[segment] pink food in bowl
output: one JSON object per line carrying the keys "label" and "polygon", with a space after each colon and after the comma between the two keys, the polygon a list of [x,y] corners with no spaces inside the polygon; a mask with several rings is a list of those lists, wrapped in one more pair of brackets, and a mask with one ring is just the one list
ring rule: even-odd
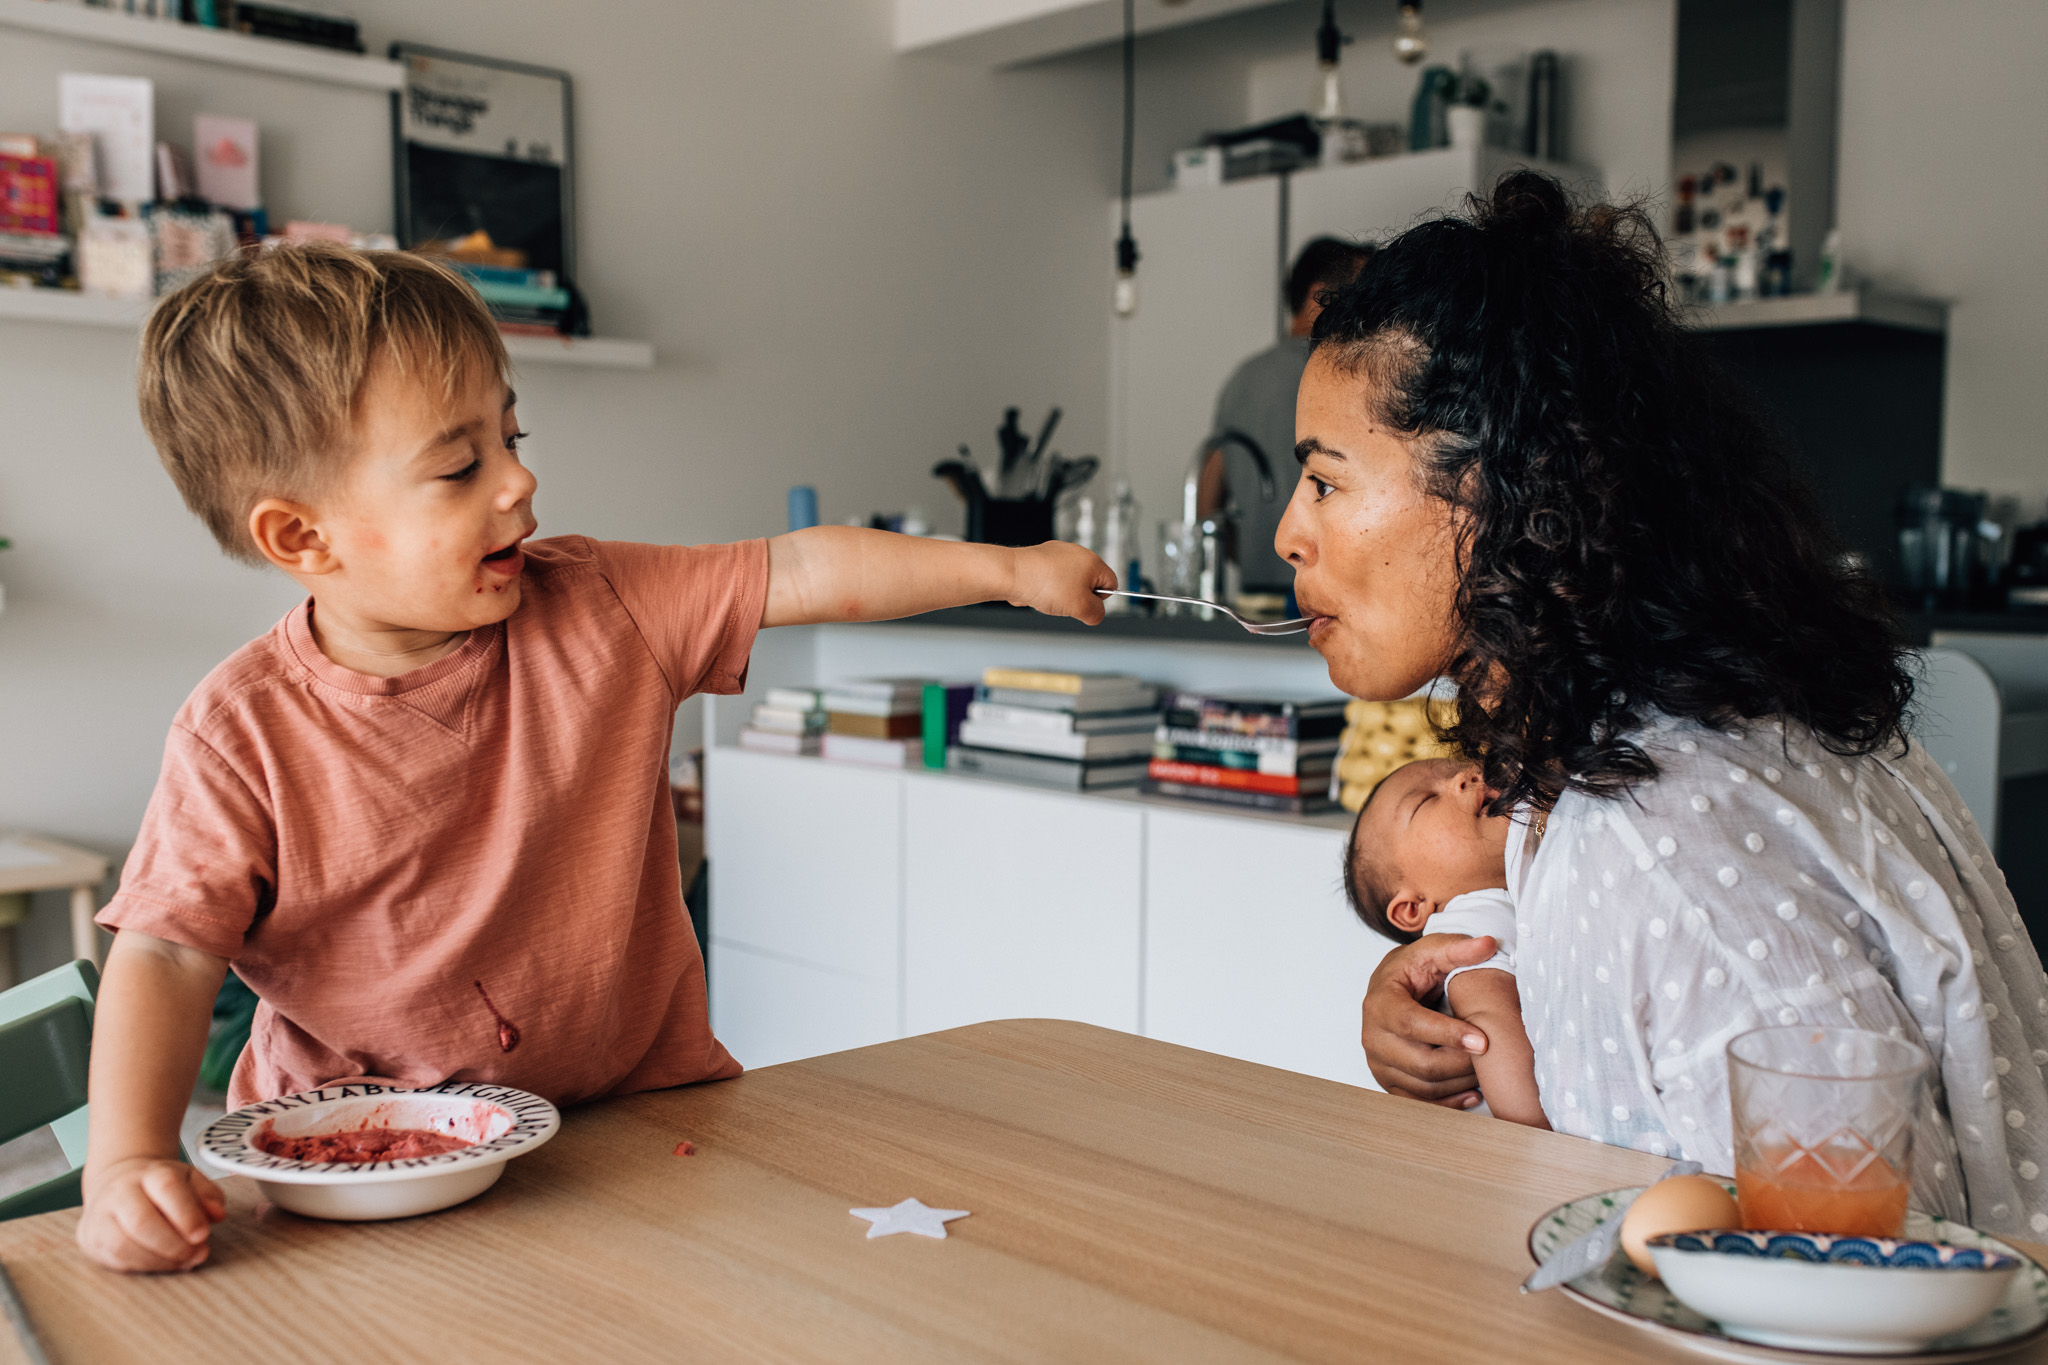
{"label": "pink food in bowl", "polygon": [[471,1141],[453,1134],[422,1129],[372,1128],[290,1137],[280,1136],[266,1127],[251,1143],[261,1151],[285,1159],[315,1163],[334,1162],[364,1163],[403,1160],[443,1154],[474,1145]]}

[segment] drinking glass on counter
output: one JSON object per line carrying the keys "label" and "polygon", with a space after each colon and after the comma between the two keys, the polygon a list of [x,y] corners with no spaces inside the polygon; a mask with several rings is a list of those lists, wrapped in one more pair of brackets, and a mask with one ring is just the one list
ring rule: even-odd
{"label": "drinking glass on counter", "polygon": [[1854,1029],[1790,1026],[1759,1029],[1736,1037],[1728,1049],[1738,1203],[1745,1228],[1886,1237],[1902,1235],[1911,1185],[1911,1147],[1928,1061],[1925,1050],[1913,1043]]}

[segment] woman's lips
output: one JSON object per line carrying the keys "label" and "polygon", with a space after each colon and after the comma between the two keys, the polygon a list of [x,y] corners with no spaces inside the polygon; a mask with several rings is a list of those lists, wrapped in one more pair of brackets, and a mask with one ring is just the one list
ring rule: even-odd
{"label": "woman's lips", "polygon": [[1308,631],[1312,643],[1336,624],[1336,618],[1322,615],[1314,615],[1311,619]]}

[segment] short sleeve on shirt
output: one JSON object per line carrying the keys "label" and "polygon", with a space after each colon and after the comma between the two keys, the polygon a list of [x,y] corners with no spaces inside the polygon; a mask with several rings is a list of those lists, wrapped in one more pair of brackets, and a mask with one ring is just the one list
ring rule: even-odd
{"label": "short sleeve on shirt", "polygon": [[695,693],[734,694],[743,691],[749,655],[764,610],[768,581],[768,553],[765,539],[725,545],[664,546],[619,542],[591,542],[598,567],[642,635],[678,701]]}
{"label": "short sleeve on shirt", "polygon": [[136,931],[226,958],[236,958],[257,916],[271,907],[276,883],[276,843],[273,820],[265,803],[219,753],[190,731],[174,726],[167,740],[162,772],[121,878],[120,890],[96,918],[102,926]]}
{"label": "short sleeve on shirt", "polygon": [[1446,982],[1465,971],[1483,969],[1513,972],[1517,937],[1517,927],[1513,902],[1505,889],[1488,889],[1456,896],[1446,903],[1445,908],[1429,918],[1423,932],[1464,934],[1472,937],[1491,936],[1496,940],[1498,949],[1494,957],[1474,967],[1457,968],[1447,975]]}

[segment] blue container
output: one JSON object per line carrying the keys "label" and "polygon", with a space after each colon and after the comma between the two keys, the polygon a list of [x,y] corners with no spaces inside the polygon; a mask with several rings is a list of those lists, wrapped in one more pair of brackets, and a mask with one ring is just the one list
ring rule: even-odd
{"label": "blue container", "polygon": [[819,525],[819,517],[817,493],[813,486],[801,485],[789,488],[787,502],[788,530],[795,531]]}

